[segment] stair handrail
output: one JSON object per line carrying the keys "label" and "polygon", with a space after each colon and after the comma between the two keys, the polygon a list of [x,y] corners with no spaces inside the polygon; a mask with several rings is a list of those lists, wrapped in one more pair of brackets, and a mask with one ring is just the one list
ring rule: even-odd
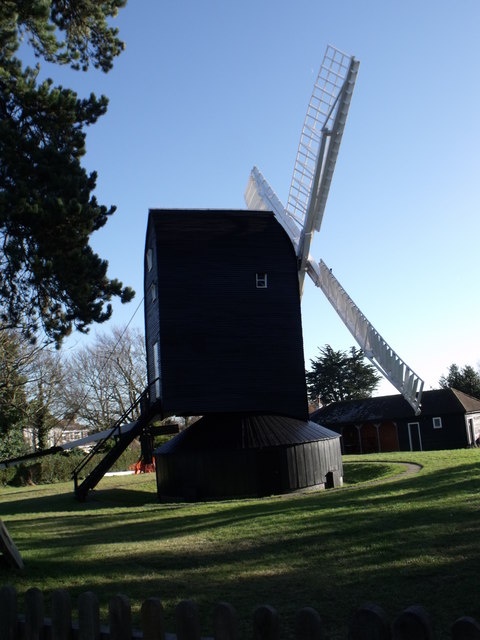
{"label": "stair handrail", "polygon": [[121,436],[121,427],[127,419],[139,405],[141,406],[143,401],[149,397],[148,388],[147,388],[141,394],[114,424],[110,432],[103,439],[98,441],[96,444],[79,464],[75,468],[72,472],[72,478],[74,479],[75,489],[77,486],[78,475],[82,470],[93,458],[107,441],[111,438],[117,435]]}

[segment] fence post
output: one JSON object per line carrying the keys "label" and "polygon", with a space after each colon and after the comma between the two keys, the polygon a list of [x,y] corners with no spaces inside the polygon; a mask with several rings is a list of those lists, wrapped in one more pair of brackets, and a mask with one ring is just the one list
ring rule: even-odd
{"label": "fence post", "polygon": [[393,640],[434,640],[434,636],[433,629],[430,617],[427,611],[422,606],[411,606],[406,609],[393,621],[392,634]]}
{"label": "fence post", "polygon": [[175,614],[177,638],[179,640],[200,640],[201,635],[200,630],[200,625],[197,607],[193,601],[186,600],[181,602],[177,605]]}
{"label": "fence post", "polygon": [[51,640],[70,640],[72,633],[72,620],[71,601],[69,593],[65,590],[59,589],[52,592],[52,613],[51,618],[52,622],[51,635]]}
{"label": "fence post", "polygon": [[43,640],[44,632],[44,600],[42,592],[37,588],[29,588],[25,594],[25,640]]}
{"label": "fence post", "polygon": [[480,625],[473,617],[461,617],[454,622],[451,629],[451,636],[452,640],[480,640]]}
{"label": "fence post", "polygon": [[307,607],[300,610],[295,617],[295,633],[297,640],[323,640],[324,636],[323,627],[319,613],[314,609],[310,607]]}
{"label": "fence post", "polygon": [[97,596],[92,592],[83,592],[78,599],[78,615],[79,627],[78,640],[100,640],[100,623],[99,604]]}
{"label": "fence post", "polygon": [[109,618],[110,640],[131,640],[132,636],[132,626],[130,602],[127,596],[119,594],[111,598],[109,604]]}
{"label": "fence post", "polygon": [[223,603],[218,603],[214,611],[213,619],[214,635],[215,640],[237,640],[238,636],[238,617],[236,611],[231,604],[222,602]]}
{"label": "fence post", "polygon": [[141,624],[143,635],[143,640],[164,640],[165,636],[164,618],[163,607],[160,599],[151,597],[144,601],[141,608]]}
{"label": "fence post", "polygon": [[17,596],[16,591],[12,586],[8,585],[0,588],[0,640],[16,640],[19,636],[18,630],[19,631],[17,607]]}
{"label": "fence post", "polygon": [[355,611],[349,626],[349,640],[369,640],[373,638],[376,640],[390,640],[391,636],[390,624],[387,616],[384,610],[376,604],[366,603]]}
{"label": "fence post", "polygon": [[263,605],[256,608],[253,615],[253,622],[254,640],[279,640],[279,619],[277,611],[272,607],[268,605]]}

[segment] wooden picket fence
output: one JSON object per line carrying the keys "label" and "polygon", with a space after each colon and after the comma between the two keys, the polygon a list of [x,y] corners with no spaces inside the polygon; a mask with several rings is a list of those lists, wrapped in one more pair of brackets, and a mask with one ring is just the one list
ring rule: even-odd
{"label": "wooden picket fence", "polygon": [[[130,602],[125,595],[117,595],[111,599],[109,605],[109,622],[107,626],[100,626],[99,600],[93,592],[82,593],[78,599],[78,617],[76,623],[72,618],[72,607],[69,593],[63,589],[51,593],[51,616],[46,618],[44,594],[38,589],[32,587],[24,594],[24,615],[19,614],[17,603],[17,594],[13,586],[0,587],[0,640],[202,640],[197,606],[191,601],[184,601],[178,604],[175,611],[176,629],[174,634],[165,632],[163,606],[158,598],[150,598],[144,601],[141,607],[141,630],[133,629]],[[427,611],[417,605],[406,609],[391,622],[381,608],[373,604],[367,604],[357,610],[350,621],[347,640],[436,640],[432,622]],[[252,622],[252,640],[280,640],[281,634],[278,613],[271,606],[263,605],[254,610]],[[239,626],[235,610],[230,604],[221,603],[214,609],[211,638],[215,640],[239,640]],[[295,621],[295,640],[326,640],[321,618],[315,609],[305,608],[298,612]],[[464,617],[453,622],[452,628],[441,635],[455,640],[480,640],[480,626],[474,618]]]}

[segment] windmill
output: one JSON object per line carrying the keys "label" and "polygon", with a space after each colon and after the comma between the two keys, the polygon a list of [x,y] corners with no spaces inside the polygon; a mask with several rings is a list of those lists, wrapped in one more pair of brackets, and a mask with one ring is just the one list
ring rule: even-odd
{"label": "windmill", "polygon": [[297,155],[287,206],[283,206],[257,168],[253,169],[245,193],[248,210],[172,209],[149,209],[145,247],[144,300],[148,387],[138,401],[142,409],[140,419],[119,437],[117,427],[109,434],[119,441],[79,485],[76,478],[88,462],[87,458],[75,473],[75,493],[81,500],[134,437],[139,435],[153,447],[153,422],[173,416],[202,416],[155,451],[158,498],[199,500],[284,493],[310,488],[342,486],[343,473],[339,434],[309,419],[304,363],[300,300],[306,274],[324,292],[369,359],[419,413],[423,382],[394,352],[356,306],[322,260],[318,263],[310,256],[311,239],[321,224],[359,65],[356,59],[328,47],[308,108]]}
{"label": "windmill", "polygon": [[326,296],[367,357],[387,380],[400,392],[418,415],[420,411],[423,382],[416,374],[392,349],[359,309],[323,261],[316,262],[309,252],[314,233],[320,230],[359,66],[360,61],[328,45],[309,103],[301,135],[286,207],[285,208],[258,169],[254,167],[249,178],[245,194],[248,209],[272,211],[289,236],[297,255],[300,296],[303,291],[304,279],[307,274]]}

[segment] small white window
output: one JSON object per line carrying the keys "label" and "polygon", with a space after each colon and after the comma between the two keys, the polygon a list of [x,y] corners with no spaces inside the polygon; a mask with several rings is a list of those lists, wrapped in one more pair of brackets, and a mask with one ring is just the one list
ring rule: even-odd
{"label": "small white window", "polygon": [[149,272],[152,270],[153,264],[153,251],[150,247],[147,251],[146,256],[147,264],[147,268]]}
{"label": "small white window", "polygon": [[267,273],[256,273],[256,288],[267,288],[268,284],[267,279]]}
{"label": "small white window", "polygon": [[155,301],[157,297],[157,293],[156,284],[154,283],[152,283],[150,287],[151,299],[153,303]]}
{"label": "small white window", "polygon": [[435,429],[442,428],[442,421],[441,417],[434,417],[433,420],[433,428]]}

